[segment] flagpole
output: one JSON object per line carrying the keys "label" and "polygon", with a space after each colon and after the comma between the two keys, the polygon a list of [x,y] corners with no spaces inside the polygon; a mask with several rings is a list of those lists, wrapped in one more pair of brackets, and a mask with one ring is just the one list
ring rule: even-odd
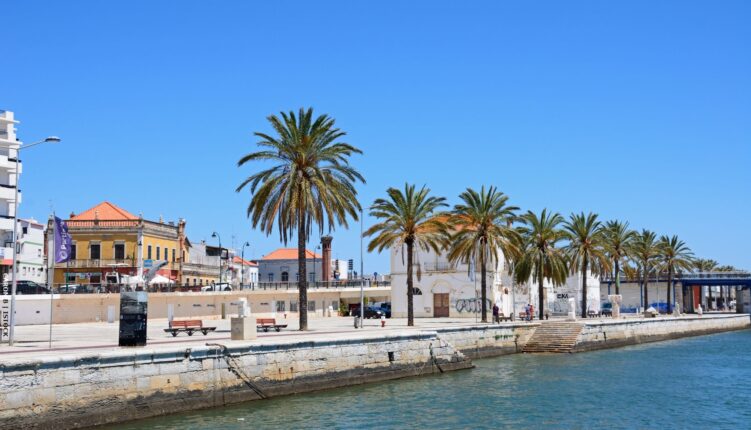
{"label": "flagpole", "polygon": [[[57,255],[55,251],[55,239],[57,231],[55,216],[53,211],[52,235],[51,236],[51,248],[50,245],[50,241],[48,241],[48,250],[52,250],[52,252],[48,251],[47,274],[47,278],[50,295],[50,305],[49,328],[49,349],[52,349],[52,334],[53,312],[53,300],[54,294],[53,290],[54,274],[54,265]],[[51,254],[53,258],[49,258]]]}

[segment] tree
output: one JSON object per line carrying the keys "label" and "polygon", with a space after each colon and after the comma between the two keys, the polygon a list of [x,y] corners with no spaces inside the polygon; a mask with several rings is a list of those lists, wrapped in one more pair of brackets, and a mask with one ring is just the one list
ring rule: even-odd
{"label": "tree", "polygon": [[699,272],[710,272],[718,270],[718,262],[714,260],[710,259],[695,259],[694,262],[694,269]]}
{"label": "tree", "polygon": [[635,232],[629,229],[629,223],[616,220],[606,222],[604,230],[604,245],[611,262],[614,269],[615,289],[615,294],[620,294],[620,284],[621,264],[625,258],[629,256],[629,252],[630,246],[635,236]]}
{"label": "tree", "polygon": [[664,235],[660,237],[658,258],[660,265],[660,269],[668,274],[667,297],[667,310],[668,314],[672,312],[671,292],[674,275],[683,270],[690,270],[694,265],[694,259],[693,254],[683,241],[674,235],[670,237]]}
{"label": "tree", "polygon": [[298,114],[281,112],[280,116],[272,115],[267,118],[277,136],[257,132],[259,151],[247,154],[238,161],[238,167],[255,160],[272,164],[245,179],[237,188],[237,192],[248,186],[252,197],[247,209],[247,215],[252,221],[253,228],[260,228],[266,235],[270,235],[276,222],[281,241],[286,244],[296,231],[298,238],[299,330],[307,330],[307,298],[306,243],[314,224],[322,233],[325,224],[330,232],[338,225],[348,226],[347,217],[357,220],[360,209],[355,186],[356,182],[365,182],[361,174],[349,164],[349,157],[363,153],[352,145],[339,141],[346,133],[335,127],[335,120],[327,115],[320,115],[314,118],[312,108],[305,110],[301,108]]}
{"label": "tree", "polygon": [[659,253],[659,248],[655,233],[645,229],[643,229],[641,233],[637,234],[632,242],[630,254],[632,258],[642,271],[642,278],[644,294],[644,305],[649,308],[648,293],[648,278],[653,264]]}
{"label": "tree", "polygon": [[448,257],[449,261],[456,262],[460,261],[468,265],[473,261],[479,261],[481,276],[481,322],[487,322],[487,264],[491,263],[497,267],[501,256],[508,261],[519,252],[519,238],[515,229],[511,226],[518,208],[507,204],[508,197],[491,185],[487,190],[484,185],[479,193],[469,187],[460,196],[462,203],[455,205],[449,224],[454,231],[450,243]]}
{"label": "tree", "polygon": [[520,218],[523,224],[519,229],[524,245],[524,250],[516,266],[515,274],[517,282],[528,282],[530,278],[538,284],[539,308],[539,316],[541,320],[544,316],[544,280],[548,280],[555,285],[562,285],[566,280],[568,269],[565,255],[562,250],[556,247],[565,236],[559,227],[563,220],[560,214],[556,213],[549,214],[544,208],[539,217],[530,210]]}
{"label": "tree", "polygon": [[413,269],[414,252],[415,246],[426,251],[431,250],[437,253],[445,246],[449,235],[446,215],[439,212],[440,208],[447,206],[443,197],[430,196],[430,190],[424,186],[417,191],[414,185],[405,184],[403,192],[395,188],[387,189],[388,199],[376,199],[370,209],[370,215],[376,218],[380,221],[366,230],[363,235],[367,237],[374,236],[368,246],[369,253],[376,249],[379,253],[386,248],[406,246],[407,264],[407,280],[408,326],[414,326],[413,294],[414,290]]}
{"label": "tree", "polygon": [[578,270],[582,277],[582,291],[581,314],[582,318],[586,318],[588,309],[587,304],[587,277],[589,272],[600,274],[610,269],[610,262],[605,250],[605,236],[603,226],[597,219],[597,215],[592,213],[586,214],[582,213],[578,214],[571,214],[569,220],[562,225],[569,243],[565,248],[569,261],[570,271],[574,275]]}

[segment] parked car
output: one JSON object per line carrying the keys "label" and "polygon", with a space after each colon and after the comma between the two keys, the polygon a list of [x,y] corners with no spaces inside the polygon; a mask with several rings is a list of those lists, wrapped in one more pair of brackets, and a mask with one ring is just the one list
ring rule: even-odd
{"label": "parked car", "polygon": [[[49,289],[45,286],[32,281],[22,280],[17,280],[16,294],[19,295],[44,294],[48,294],[50,293]],[[11,283],[8,283],[8,286],[11,286]]]}
{"label": "parked car", "polygon": [[85,292],[85,290],[82,285],[74,284],[65,284],[58,287],[58,293],[63,294],[73,294],[78,293]]}
{"label": "parked car", "polygon": [[201,290],[203,292],[212,292],[231,291],[233,290],[232,286],[228,283],[215,283],[217,284],[213,284],[206,286],[202,287]]}
{"label": "parked car", "polygon": [[[384,312],[381,308],[374,306],[365,306],[364,310],[363,315],[365,319],[377,318],[378,320]],[[360,316],[360,306],[356,306],[351,308],[350,312],[350,316]]]}
{"label": "parked car", "polygon": [[385,315],[386,318],[391,318],[391,310],[390,306],[386,306],[382,305],[378,308],[380,310],[383,315]]}

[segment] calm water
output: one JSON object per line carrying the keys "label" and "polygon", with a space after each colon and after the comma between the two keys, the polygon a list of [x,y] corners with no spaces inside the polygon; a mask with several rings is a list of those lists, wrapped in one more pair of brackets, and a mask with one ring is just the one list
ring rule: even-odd
{"label": "calm water", "polygon": [[229,407],[140,421],[112,428],[123,429],[233,429],[256,428],[269,429],[370,428],[383,429],[406,428],[444,429],[469,428],[600,428],[695,428],[736,429],[751,428],[751,331],[746,331],[699,337],[635,347],[570,355],[516,355],[477,361],[475,369],[436,376],[414,378],[308,394],[283,397]]}

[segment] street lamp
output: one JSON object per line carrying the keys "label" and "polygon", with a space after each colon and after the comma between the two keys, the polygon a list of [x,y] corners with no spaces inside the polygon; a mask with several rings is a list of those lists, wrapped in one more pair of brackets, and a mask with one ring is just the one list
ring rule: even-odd
{"label": "street lamp", "polygon": [[317,255],[317,251],[321,249],[321,245],[317,245],[314,250],[314,254],[313,277],[313,284],[315,288],[315,286],[317,281],[316,272],[316,266],[317,262],[316,261]]}
{"label": "street lamp", "polygon": [[246,246],[250,246],[249,242],[246,241],[242,246],[241,257],[241,280],[240,287],[241,291],[243,289],[244,279],[245,265],[244,254],[244,250]]}
{"label": "street lamp", "polygon": [[[15,195],[13,207],[14,207],[13,218],[14,224],[12,241],[13,245],[12,277],[10,316],[9,346],[12,346],[14,342],[14,334],[16,306],[17,278],[17,246],[18,199],[19,173],[19,152],[23,149],[27,149],[45,143],[58,143],[62,140],[56,136],[49,136],[43,140],[26,145],[22,147],[20,146],[16,149],[15,166]],[[48,260],[50,257],[53,253],[48,252]],[[49,293],[52,294],[51,288]],[[49,272],[49,263],[48,270]]]}
{"label": "street lamp", "polygon": [[217,238],[218,239],[219,249],[219,283],[222,283],[222,248],[220,235],[217,232],[213,232],[211,237],[213,238]]}

